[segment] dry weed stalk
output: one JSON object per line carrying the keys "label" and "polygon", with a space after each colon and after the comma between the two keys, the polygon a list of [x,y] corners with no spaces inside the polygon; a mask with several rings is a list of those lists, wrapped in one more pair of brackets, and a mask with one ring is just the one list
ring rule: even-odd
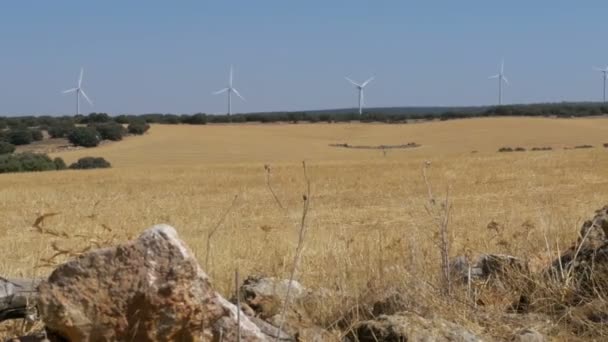
{"label": "dry weed stalk", "polygon": [[237,317],[237,342],[241,342],[241,330],[240,332],[241,324],[241,318],[240,285],[239,272],[238,265],[235,271],[235,289],[236,295]]}
{"label": "dry weed stalk", "polygon": [[287,310],[288,310],[290,297],[292,286],[297,270],[304,245],[305,238],[307,230],[306,220],[308,215],[311,197],[311,184],[307,172],[305,160],[302,163],[304,179],[306,184],[306,192],[303,196],[303,203],[302,214],[300,222],[298,241],[294,258],[291,272],[287,289],[284,301],[279,325],[277,329],[277,333],[275,341],[278,342],[280,338]]}
{"label": "dry weed stalk", "polygon": [[205,265],[205,270],[210,273],[209,266],[210,258],[210,254],[212,246],[212,239],[214,235],[218,230],[221,226],[229,214],[235,206],[239,195],[235,195],[230,206],[226,210],[212,229],[208,231],[206,244]]}
{"label": "dry weed stalk", "polygon": [[263,166],[266,172],[266,184],[276,203],[280,209],[284,211],[286,210],[284,206],[282,204],[280,200],[274,191],[272,187],[270,178],[271,174],[271,169],[270,165],[267,164]]}
{"label": "dry weed stalk", "polygon": [[436,243],[440,253],[441,259],[442,282],[443,282],[441,289],[444,294],[451,295],[452,289],[449,260],[450,251],[449,230],[449,225],[451,205],[449,198],[449,187],[446,191],[446,195],[444,201],[438,205],[432,193],[431,185],[428,180],[426,170],[430,167],[431,163],[426,161],[422,169],[423,179],[426,185],[428,194],[428,203],[425,207],[426,211],[436,223],[438,237]]}

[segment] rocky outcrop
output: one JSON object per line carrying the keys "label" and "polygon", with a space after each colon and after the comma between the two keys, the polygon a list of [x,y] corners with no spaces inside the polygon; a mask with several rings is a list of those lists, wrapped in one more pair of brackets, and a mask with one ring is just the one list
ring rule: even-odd
{"label": "rocky outcrop", "polygon": [[199,266],[193,255],[170,226],[158,225],[145,231],[137,240],[115,247],[98,250],[83,255],[56,268],[47,280],[42,282],[39,287],[38,309],[47,329],[62,338],[72,341],[235,341],[239,330],[243,341],[267,341],[265,335],[244,314],[240,314],[240,326],[237,326],[237,308],[214,291],[207,276]]}
{"label": "rocky outcrop", "polygon": [[352,331],[350,338],[355,341],[364,342],[371,342],[382,341],[391,342],[414,341],[454,341],[471,342],[482,341],[482,339],[472,332],[465,328],[459,325],[440,318],[436,318],[428,319],[411,312],[404,312],[393,315],[382,315],[375,319],[366,321],[356,324]]}
{"label": "rocky outcrop", "polygon": [[600,293],[603,295],[608,294],[608,247],[608,205],[596,211],[595,216],[590,220],[585,221],[580,230],[576,243],[562,253],[558,259],[554,260],[551,266],[545,273],[550,276],[561,281],[568,281],[576,291],[576,295],[574,301],[580,302],[582,297],[594,298]]}

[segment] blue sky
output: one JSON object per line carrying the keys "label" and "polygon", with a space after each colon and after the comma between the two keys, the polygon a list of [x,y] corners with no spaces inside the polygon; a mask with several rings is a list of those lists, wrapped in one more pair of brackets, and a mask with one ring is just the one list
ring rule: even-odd
{"label": "blue sky", "polygon": [[497,84],[486,77],[496,73],[501,57],[506,59],[505,71],[511,83],[505,90],[505,102],[512,103],[601,99],[602,79],[591,67],[608,65],[608,2],[604,0],[573,1],[557,0],[467,1],[329,0],[288,1],[284,0],[180,1],[46,1],[20,0],[0,2],[0,114],[71,114],[75,111],[73,95],[61,95],[60,91],[74,86],[81,66],[85,67],[84,88],[96,104],[92,107],[82,104],[83,112],[134,113],[161,112],[184,113],[202,112],[217,113],[227,111],[225,98],[210,93],[226,86],[229,64],[235,65],[235,86],[248,101],[233,101],[234,112],[300,110],[352,107],[356,106],[356,91],[344,80],[345,76],[361,81],[374,74],[376,78],[365,91],[367,106],[482,105],[496,102]]}

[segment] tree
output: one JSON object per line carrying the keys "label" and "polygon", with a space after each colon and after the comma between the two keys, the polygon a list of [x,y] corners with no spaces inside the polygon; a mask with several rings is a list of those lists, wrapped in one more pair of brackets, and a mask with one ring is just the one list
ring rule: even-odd
{"label": "tree", "polygon": [[77,146],[90,147],[94,147],[98,145],[101,141],[101,137],[99,133],[95,128],[89,127],[78,127],[68,134],[68,140],[73,144]]}
{"label": "tree", "polygon": [[141,135],[148,131],[150,127],[150,125],[143,121],[136,121],[138,122],[133,122],[128,125],[127,129],[130,134],[134,134]]}
{"label": "tree", "polygon": [[48,130],[49,135],[53,138],[63,138],[67,136],[71,131],[75,129],[74,125],[70,123],[60,123],[49,127]]}
{"label": "tree", "polygon": [[32,137],[34,141],[42,141],[44,138],[44,136],[41,130],[39,129],[30,129]]}
{"label": "tree", "polygon": [[15,146],[7,142],[1,141],[0,142],[0,155],[3,154],[9,154],[14,152],[15,150]]}
{"label": "tree", "polygon": [[91,126],[99,132],[101,139],[107,140],[118,141],[122,139],[126,132],[125,128],[120,124],[113,122],[91,125]]}
{"label": "tree", "polygon": [[14,129],[9,131],[8,134],[8,142],[9,142],[14,145],[25,145],[30,144],[33,140],[32,132],[30,130],[21,128],[22,129]]}
{"label": "tree", "polygon": [[84,169],[105,168],[110,168],[111,164],[103,158],[99,157],[86,157],[78,159],[78,161],[70,165],[69,169]]}

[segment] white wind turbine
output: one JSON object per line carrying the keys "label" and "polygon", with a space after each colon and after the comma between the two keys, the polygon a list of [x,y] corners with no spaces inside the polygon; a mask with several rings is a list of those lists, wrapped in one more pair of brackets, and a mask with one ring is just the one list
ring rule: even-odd
{"label": "white wind turbine", "polygon": [[362,115],[363,106],[364,102],[364,95],[363,93],[364,89],[375,77],[372,76],[367,80],[361,84],[359,84],[355,82],[351,79],[347,77],[345,77],[345,79],[354,85],[358,90],[358,95],[359,111],[359,115]]}
{"label": "white wind turbine", "polygon": [[595,70],[603,73],[603,101],[605,104],[606,100],[606,81],[608,78],[608,67],[607,65],[604,69],[596,67],[594,67]]}
{"label": "white wind turbine", "polygon": [[79,115],[80,113],[80,97],[81,93],[82,95],[91,106],[93,105],[92,101],[90,100],[82,88],[83,74],[83,68],[81,68],[80,75],[78,80],[77,87],[63,91],[64,94],[69,93],[75,92],[76,94],[76,107],[77,109],[76,114]]}
{"label": "white wind turbine", "polygon": [[507,79],[504,74],[504,58],[501,64],[499,74],[492,76],[489,77],[489,79],[498,79],[498,104],[502,106],[502,86],[503,80],[506,85],[510,85]]}
{"label": "white wind turbine", "polygon": [[231,65],[230,69],[229,78],[229,82],[228,87],[225,88],[215,92],[212,94],[217,95],[226,92],[228,93],[228,115],[232,115],[231,104],[231,96],[233,92],[240,98],[244,101],[246,101],[245,100],[238,91],[237,89],[233,87],[233,68]]}

